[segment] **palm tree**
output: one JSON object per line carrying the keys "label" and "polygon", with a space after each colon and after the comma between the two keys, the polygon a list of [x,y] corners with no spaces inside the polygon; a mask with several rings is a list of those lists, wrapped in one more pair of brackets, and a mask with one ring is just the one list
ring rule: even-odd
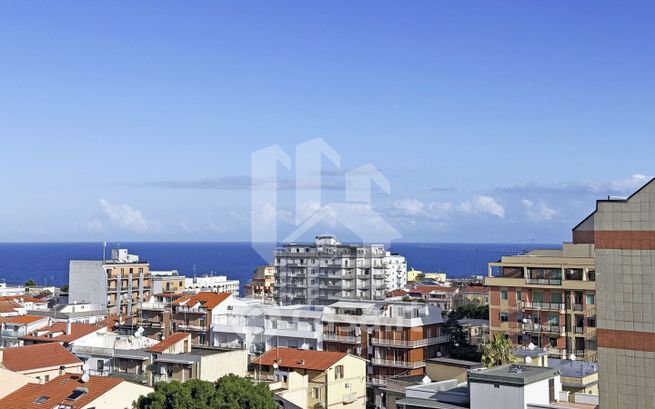
{"label": "palm tree", "polygon": [[513,346],[510,339],[505,337],[501,333],[496,333],[492,341],[484,345],[482,351],[482,363],[486,365],[489,368],[496,366],[514,362],[516,359],[513,354]]}

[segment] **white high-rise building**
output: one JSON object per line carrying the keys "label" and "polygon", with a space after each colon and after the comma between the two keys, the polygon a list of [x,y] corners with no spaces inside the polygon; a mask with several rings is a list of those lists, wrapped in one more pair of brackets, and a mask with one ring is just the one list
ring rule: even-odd
{"label": "white high-rise building", "polygon": [[274,252],[276,272],[274,300],[281,305],[298,304],[324,305],[341,300],[384,300],[387,292],[404,286],[406,279],[406,264],[403,257],[387,253],[383,244],[343,244],[337,241],[335,237],[330,235],[319,235],[313,243],[288,243]]}

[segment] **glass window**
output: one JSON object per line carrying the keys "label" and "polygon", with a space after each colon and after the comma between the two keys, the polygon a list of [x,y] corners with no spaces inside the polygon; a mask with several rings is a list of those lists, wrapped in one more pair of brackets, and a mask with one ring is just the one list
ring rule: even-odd
{"label": "glass window", "polygon": [[517,301],[521,301],[521,299],[522,293],[521,295],[521,290],[516,290],[516,299]]}
{"label": "glass window", "polygon": [[562,293],[560,292],[551,292],[550,297],[551,295],[551,303],[555,303],[558,304],[562,303]]}
{"label": "glass window", "polygon": [[500,312],[500,321],[503,322],[508,322],[508,319],[509,317],[507,312]]}
{"label": "glass window", "polygon": [[543,296],[543,292],[537,291],[536,291],[532,293],[532,301],[535,302],[543,302],[544,297]]}
{"label": "glass window", "polygon": [[500,290],[500,296],[501,300],[507,300],[508,298],[508,294],[507,290]]}
{"label": "glass window", "polygon": [[591,305],[595,304],[595,293],[587,293],[586,296],[586,304]]}

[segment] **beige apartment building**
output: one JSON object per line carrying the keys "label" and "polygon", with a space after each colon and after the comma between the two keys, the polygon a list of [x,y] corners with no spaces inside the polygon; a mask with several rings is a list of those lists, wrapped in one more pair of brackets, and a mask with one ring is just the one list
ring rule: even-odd
{"label": "beige apartment building", "polygon": [[110,260],[71,260],[69,267],[69,303],[90,303],[99,304],[106,308],[108,314],[126,317],[136,314],[138,304],[148,300],[152,293],[152,281],[148,262],[140,261],[138,256],[129,254],[127,249],[113,249]]}
{"label": "beige apartment building", "polygon": [[597,272],[599,387],[600,407],[604,409],[629,408],[655,408],[655,292],[653,288],[655,283],[655,178],[628,198],[610,198],[597,201],[596,210],[573,229],[573,242],[595,246],[595,267]]}
{"label": "beige apartment building", "polygon": [[[308,408],[327,408],[362,409],[366,407],[366,361],[356,356],[341,352],[312,351],[278,347],[271,350],[253,361],[255,380],[272,382],[269,387],[279,396],[295,405]],[[297,379],[300,375],[305,379]]]}
{"label": "beige apartment building", "polygon": [[257,267],[250,282],[244,285],[245,295],[248,298],[258,299],[269,302],[273,302],[274,296],[274,290],[276,267],[274,266],[269,265],[265,266],[261,266]]}
{"label": "beige apartment building", "polygon": [[531,250],[527,254],[512,256],[505,256],[498,262],[489,263],[489,272],[484,284],[489,288],[489,314],[490,332],[507,334],[516,346],[527,346],[531,344],[548,351],[549,355],[560,358],[569,357],[574,354],[578,360],[597,360],[596,321],[597,312],[596,303],[596,279],[594,259],[594,245],[565,243],[561,249]]}

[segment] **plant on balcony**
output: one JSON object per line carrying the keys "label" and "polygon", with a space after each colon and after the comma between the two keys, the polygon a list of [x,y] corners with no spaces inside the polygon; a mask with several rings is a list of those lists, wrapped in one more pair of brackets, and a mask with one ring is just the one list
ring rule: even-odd
{"label": "plant on balcony", "polygon": [[513,354],[513,346],[511,340],[499,333],[497,333],[491,342],[483,346],[482,353],[482,363],[486,365],[489,368],[515,362],[516,358]]}
{"label": "plant on balcony", "polygon": [[166,383],[164,382],[155,384],[155,391],[146,396],[142,396],[132,405],[136,409],[165,409],[169,408],[184,409],[227,409],[238,408],[261,409],[277,409],[278,407],[271,392],[266,384],[255,384],[248,379],[231,374],[223,377],[213,383],[194,379],[182,383],[175,381]]}

